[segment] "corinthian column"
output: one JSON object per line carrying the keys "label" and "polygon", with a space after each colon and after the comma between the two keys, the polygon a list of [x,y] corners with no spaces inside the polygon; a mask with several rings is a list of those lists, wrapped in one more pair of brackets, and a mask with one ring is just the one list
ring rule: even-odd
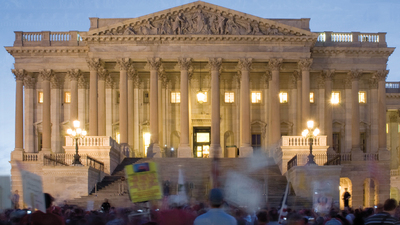
{"label": "corinthian column", "polygon": [[222,58],[210,58],[208,63],[211,73],[211,111],[212,109],[211,118],[211,138],[210,153],[210,157],[222,157],[222,151],[220,143],[220,93],[219,82],[220,70],[222,63]]}
{"label": "corinthian column", "polygon": [[24,110],[25,108],[24,114],[25,122],[24,120],[25,134],[25,143],[24,148],[25,152],[27,152],[31,153],[35,152],[35,130],[33,122],[34,120],[34,99],[33,97],[35,93],[36,80],[34,77],[30,76],[25,76],[24,82],[25,94],[25,99],[24,103],[25,105]]}
{"label": "corinthian column", "polygon": [[332,80],[334,76],[335,72],[334,70],[325,70],[324,69],[323,74],[325,81],[325,117],[324,115],[325,121],[325,133],[327,136],[327,144],[331,150],[333,146],[332,137],[332,107],[333,107],[331,102],[332,90]]}
{"label": "corinthian column", "polygon": [[359,99],[359,80],[362,74],[362,72],[358,70],[356,71],[352,71],[348,72],[348,76],[352,79],[352,91],[351,89],[352,95],[351,99],[352,103],[352,152],[356,152],[360,151],[360,120]]}
{"label": "corinthian column", "polygon": [[151,137],[150,146],[147,153],[148,155],[151,154],[155,157],[159,158],[161,157],[161,153],[159,145],[159,141],[158,118],[158,72],[161,65],[161,58],[149,58],[147,61],[147,66],[150,70],[150,129]]}
{"label": "corinthian column", "polygon": [[99,68],[98,71],[98,135],[101,136],[106,136],[106,109],[105,104],[106,100],[105,93],[105,80],[108,75],[108,71],[107,70],[103,68]]}
{"label": "corinthian column", "polygon": [[62,141],[60,129],[61,115],[61,106],[63,98],[62,97],[61,84],[60,79],[56,76],[54,75],[51,80],[51,134],[51,148],[54,153],[61,153],[63,149],[62,148]]}
{"label": "corinthian column", "polygon": [[302,103],[302,121],[301,125],[302,129],[307,127],[306,125],[307,121],[311,119],[310,112],[310,98],[309,100],[310,92],[310,73],[309,71],[313,60],[311,59],[303,59],[298,62],[299,69],[301,69],[302,73],[302,100],[301,105]]}
{"label": "corinthian column", "polygon": [[128,106],[128,144],[133,150],[134,138],[134,80],[137,75],[137,73],[135,69],[132,64],[131,64],[128,70],[128,100],[127,98]]}
{"label": "corinthian column", "polygon": [[15,77],[16,83],[16,96],[15,117],[15,151],[23,151],[23,99],[23,90],[24,78],[26,74],[25,70],[21,69],[16,70],[16,69],[12,70],[12,71]]}
{"label": "corinthian column", "polygon": [[101,65],[100,62],[101,61],[97,58],[88,58],[87,61],[88,66],[90,70],[90,81],[89,90],[90,88],[89,97],[89,135],[92,136],[97,136],[98,134],[98,82],[98,76],[97,72]]}
{"label": "corinthian column", "polygon": [[388,70],[380,70],[382,71],[377,71],[374,75],[374,76],[378,81],[378,106],[377,104],[378,112],[378,143],[379,151],[385,151],[387,150],[386,139],[386,94],[385,83],[388,72]]}
{"label": "corinthian column", "polygon": [[[78,119],[78,80],[81,74],[79,69],[73,69],[67,71],[67,74],[70,80],[71,89],[70,87],[71,94],[70,113],[70,122],[74,122],[73,121]],[[80,121],[83,122],[85,121]]]}
{"label": "corinthian column", "polygon": [[86,91],[87,87],[87,83],[85,78],[82,73],[81,74],[78,79],[78,119],[81,123],[81,127],[86,129],[87,117],[87,112],[86,107],[87,109],[86,98],[87,94]]}
{"label": "corinthian column", "polygon": [[43,97],[42,112],[42,151],[43,153],[47,153],[51,152],[51,131],[50,100],[50,82],[53,75],[51,68],[46,70],[41,70],[39,74],[42,80]]}
{"label": "corinthian column", "polygon": [[180,144],[178,148],[178,158],[189,158],[193,157],[193,153],[190,147],[189,142],[189,104],[188,71],[191,65],[191,58],[178,58],[178,64],[180,68],[181,72],[180,91],[180,115],[181,119],[180,126],[181,133],[180,138]]}
{"label": "corinthian column", "polygon": [[279,71],[283,60],[281,59],[271,59],[269,62],[269,69],[271,70],[272,78],[269,85],[271,97],[270,95],[271,107],[270,106],[271,123],[271,128],[270,132],[271,140],[271,146],[277,146],[280,140],[281,135],[280,124],[280,109],[279,94],[280,88],[279,83],[280,85],[279,78]]}
{"label": "corinthian column", "polygon": [[133,80],[134,95],[133,96],[134,100],[133,106],[134,104],[133,113],[134,117],[133,124],[133,132],[134,142],[133,148],[135,155],[136,158],[138,156],[136,155],[141,155],[139,152],[139,139],[140,141],[139,132],[139,92],[140,80],[138,75],[136,75]]}
{"label": "corinthian column", "polygon": [[127,96],[127,70],[129,69],[130,63],[130,59],[128,58],[120,58],[122,59],[117,59],[117,64],[119,65],[120,69],[120,79],[119,88],[120,92],[119,113],[119,121],[120,143],[127,144],[128,142],[128,112],[127,103],[128,105]]}
{"label": "corinthian column", "polygon": [[240,157],[246,157],[251,156],[253,152],[253,148],[251,146],[251,141],[250,134],[251,136],[250,123],[250,83],[249,74],[251,69],[252,59],[250,58],[239,59],[238,65],[238,69],[240,70],[241,75],[240,82],[241,80],[240,99],[241,104],[240,117],[241,126],[240,132],[242,132],[239,153],[240,151]]}

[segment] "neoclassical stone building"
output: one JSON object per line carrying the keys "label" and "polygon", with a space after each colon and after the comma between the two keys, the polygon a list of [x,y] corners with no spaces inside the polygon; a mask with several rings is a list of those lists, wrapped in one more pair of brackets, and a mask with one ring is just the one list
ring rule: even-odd
{"label": "neoclassical stone building", "polygon": [[61,158],[65,161],[74,151],[74,141],[67,137],[66,131],[74,120],[80,120],[89,135],[80,141],[80,153],[104,163],[105,174],[110,173],[124,157],[167,157],[176,156],[181,158],[226,157],[247,157],[258,151],[263,151],[272,157],[291,182],[296,183],[293,168],[288,168],[287,162],[297,155],[297,166],[304,165],[304,157],[308,152],[308,142],[300,136],[308,120],[312,120],[322,133],[314,142],[314,151],[318,165],[331,164],[320,168],[337,168],[325,172],[337,175],[336,185],[350,188],[353,194],[353,206],[371,206],[390,196],[390,169],[392,169],[392,193],[396,196],[400,185],[398,167],[398,109],[400,105],[398,83],[386,84],[386,64],[394,49],[386,46],[385,33],[337,32],[310,32],[309,19],[265,19],[200,1],[137,18],[117,19],[90,18],[90,31],[48,32],[16,32],[14,46],[5,48],[15,58],[16,98],[16,128],[15,147],[11,159],[14,189],[19,189],[21,184],[15,162],[20,159],[28,169],[42,175],[48,189],[58,193],[70,184],[58,188],[50,187],[70,175],[69,183],[79,183],[74,177],[83,176],[81,180],[86,180],[77,196],[92,188],[97,176],[94,168],[48,167],[46,162]]}

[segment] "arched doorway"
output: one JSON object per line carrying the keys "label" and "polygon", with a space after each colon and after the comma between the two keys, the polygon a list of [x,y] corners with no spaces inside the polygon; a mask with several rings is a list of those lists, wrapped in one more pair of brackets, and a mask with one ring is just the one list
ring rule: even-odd
{"label": "arched doorway", "polygon": [[[340,208],[343,209],[344,209],[344,205],[343,196],[346,190],[352,195],[352,184],[351,180],[347,177],[343,177],[341,178],[340,179],[340,184],[339,188],[340,198]],[[349,206],[352,207],[352,198],[350,198],[349,202]]]}

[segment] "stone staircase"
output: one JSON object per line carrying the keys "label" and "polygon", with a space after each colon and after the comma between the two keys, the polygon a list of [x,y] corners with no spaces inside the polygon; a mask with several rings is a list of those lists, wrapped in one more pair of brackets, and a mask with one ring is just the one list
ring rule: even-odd
{"label": "stone staircase", "polygon": [[[124,167],[129,164],[136,163],[153,161],[157,163],[158,167],[160,181],[169,180],[170,184],[170,194],[176,194],[179,168],[181,168],[184,174],[184,178],[187,184],[186,188],[189,197],[193,197],[196,199],[205,201],[211,184],[210,179],[211,175],[212,159],[190,158],[158,158],[150,159],[126,158],[115,170],[111,176],[107,176],[97,185],[98,189],[95,193],[94,189],[91,194],[78,199],[70,200],[68,204],[74,204],[86,208],[87,201],[93,200],[95,208],[99,208],[106,197],[112,206],[121,207],[128,207],[131,203],[129,199],[128,190],[126,181],[121,181],[122,176],[124,176]],[[272,158],[267,159],[267,166],[257,170],[249,172],[247,170],[250,161],[245,158],[223,158],[219,160],[220,170],[221,184],[225,183],[225,175],[230,171],[235,171],[249,177],[259,183],[260,187],[266,187],[262,197],[260,198],[265,198],[264,202],[270,207],[278,207],[280,206],[287,182],[286,177],[281,175],[279,168],[274,162]],[[292,208],[311,207],[311,203],[306,199],[302,199],[291,194],[288,199],[288,205]]]}

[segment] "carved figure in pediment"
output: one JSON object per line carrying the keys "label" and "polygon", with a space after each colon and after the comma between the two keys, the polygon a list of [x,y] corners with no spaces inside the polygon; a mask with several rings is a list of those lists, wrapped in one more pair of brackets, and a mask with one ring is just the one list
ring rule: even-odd
{"label": "carved figure in pediment", "polygon": [[158,28],[157,28],[149,21],[147,21],[147,23],[141,26],[140,29],[140,33],[142,33],[144,35],[158,34]]}
{"label": "carved figure in pediment", "polygon": [[172,23],[172,28],[173,34],[177,34],[178,35],[182,34],[183,29],[186,19],[184,18],[182,13],[179,13],[176,17],[174,21]]}
{"label": "carved figure in pediment", "polygon": [[130,27],[127,27],[123,33],[125,35],[132,35],[136,34],[136,33],[133,28],[134,27],[128,26]]}
{"label": "carved figure in pediment", "polygon": [[257,22],[253,23],[255,24],[251,24],[252,30],[251,34],[258,35],[259,35],[263,34],[259,27],[259,23]]}
{"label": "carved figure in pediment", "polygon": [[268,34],[266,35],[275,35],[279,34],[279,30],[276,28],[269,27],[270,28],[268,28],[266,33]]}
{"label": "carved figure in pediment", "polygon": [[220,14],[217,18],[218,22],[218,28],[217,30],[218,34],[224,34],[225,32],[226,18],[221,15]]}
{"label": "carved figure in pediment", "polygon": [[206,18],[205,20],[205,15],[203,14],[201,9],[200,9],[193,15],[192,20],[194,20],[196,24],[196,28],[195,33],[205,33],[203,32],[208,31],[207,27]]}
{"label": "carved figure in pediment", "polygon": [[218,31],[218,25],[217,16],[215,15],[210,15],[209,19],[208,20],[209,25],[208,25],[210,29],[209,33],[213,34],[217,34],[218,33],[217,29]]}
{"label": "carved figure in pediment", "polygon": [[172,24],[171,23],[171,19],[169,15],[163,22],[161,28],[161,34],[165,34],[169,35],[173,34]]}

